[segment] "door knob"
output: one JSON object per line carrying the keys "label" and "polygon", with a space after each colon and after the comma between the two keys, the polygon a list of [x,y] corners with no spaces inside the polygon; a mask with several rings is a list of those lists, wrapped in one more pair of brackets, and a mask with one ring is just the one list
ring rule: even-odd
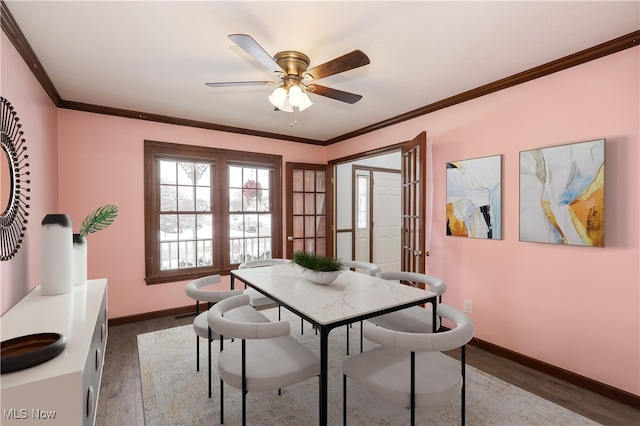
{"label": "door knob", "polygon": [[287,239],[287,241],[291,242],[295,239],[291,236],[288,236]]}

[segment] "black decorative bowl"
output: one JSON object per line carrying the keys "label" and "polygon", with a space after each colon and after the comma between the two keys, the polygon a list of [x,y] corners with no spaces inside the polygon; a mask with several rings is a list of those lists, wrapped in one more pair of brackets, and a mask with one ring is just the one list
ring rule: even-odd
{"label": "black decorative bowl", "polygon": [[0,365],[1,374],[22,370],[45,362],[54,358],[64,351],[67,344],[67,340],[65,336],[57,333],[40,333],[13,338],[0,343],[1,356]]}

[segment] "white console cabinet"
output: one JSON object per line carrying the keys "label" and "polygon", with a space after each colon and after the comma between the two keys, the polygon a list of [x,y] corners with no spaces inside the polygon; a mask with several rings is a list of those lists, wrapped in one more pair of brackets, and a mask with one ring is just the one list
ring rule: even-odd
{"label": "white console cabinet", "polygon": [[36,288],[0,318],[1,341],[26,335],[48,332],[63,334],[67,339],[66,349],[58,356],[37,366],[0,375],[1,388],[0,399],[1,411],[0,425],[18,424],[69,425],[94,425],[108,332],[107,321],[107,279],[88,280],[87,285],[75,287],[70,293],[51,296],[42,296],[40,286]]}

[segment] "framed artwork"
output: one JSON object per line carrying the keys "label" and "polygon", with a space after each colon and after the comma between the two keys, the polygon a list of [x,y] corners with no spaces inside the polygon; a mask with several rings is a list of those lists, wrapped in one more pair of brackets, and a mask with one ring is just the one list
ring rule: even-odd
{"label": "framed artwork", "polygon": [[604,247],[604,171],[605,139],[538,149],[520,152],[520,241],[524,241],[557,244]]}
{"label": "framed artwork", "polygon": [[501,239],[501,155],[451,162],[446,163],[446,228],[447,235],[486,239]]}

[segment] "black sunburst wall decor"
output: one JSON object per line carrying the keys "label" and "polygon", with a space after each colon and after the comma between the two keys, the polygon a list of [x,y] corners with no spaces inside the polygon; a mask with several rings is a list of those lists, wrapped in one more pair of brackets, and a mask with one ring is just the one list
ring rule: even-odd
{"label": "black sunburst wall decor", "polygon": [[[26,143],[16,111],[9,101],[1,96],[1,122],[2,126],[1,135],[1,142],[3,154],[0,154],[0,176],[2,187],[0,202],[0,261],[6,261],[14,257],[22,245],[25,237],[30,197],[30,184],[28,167],[29,167]],[[3,171],[4,167],[7,163],[7,171]],[[3,182],[8,176],[8,183]],[[6,161],[1,157],[2,155],[6,156]]]}

